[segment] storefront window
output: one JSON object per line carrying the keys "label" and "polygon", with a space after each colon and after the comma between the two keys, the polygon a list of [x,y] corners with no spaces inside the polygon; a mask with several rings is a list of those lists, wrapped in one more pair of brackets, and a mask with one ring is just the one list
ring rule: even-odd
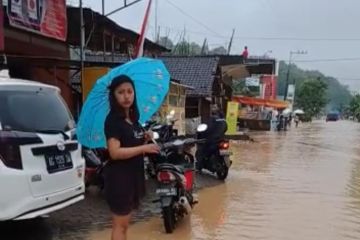
{"label": "storefront window", "polygon": [[170,93],[177,94],[178,94],[178,86],[173,84],[171,84],[170,87]]}
{"label": "storefront window", "polygon": [[175,95],[169,95],[169,105],[172,106],[173,106],[177,107],[178,105],[178,97]]}
{"label": "storefront window", "polygon": [[179,107],[185,107],[185,101],[186,97],[184,96],[180,96],[179,101]]}

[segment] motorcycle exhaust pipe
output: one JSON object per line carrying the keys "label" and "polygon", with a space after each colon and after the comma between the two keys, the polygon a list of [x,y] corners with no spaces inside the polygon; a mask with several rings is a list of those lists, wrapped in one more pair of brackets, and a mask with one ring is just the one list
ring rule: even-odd
{"label": "motorcycle exhaust pipe", "polygon": [[191,213],[192,209],[190,204],[188,200],[185,196],[181,196],[183,197],[180,197],[179,202],[181,206],[183,206],[187,213],[187,214]]}

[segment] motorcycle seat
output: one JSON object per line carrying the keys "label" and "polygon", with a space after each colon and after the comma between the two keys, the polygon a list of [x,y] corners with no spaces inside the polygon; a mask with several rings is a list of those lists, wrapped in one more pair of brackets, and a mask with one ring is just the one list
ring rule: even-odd
{"label": "motorcycle seat", "polygon": [[181,174],[184,174],[185,170],[184,172],[184,167],[182,166],[176,165],[165,163],[164,164],[160,164],[158,167],[158,171],[161,170],[168,170],[177,172]]}

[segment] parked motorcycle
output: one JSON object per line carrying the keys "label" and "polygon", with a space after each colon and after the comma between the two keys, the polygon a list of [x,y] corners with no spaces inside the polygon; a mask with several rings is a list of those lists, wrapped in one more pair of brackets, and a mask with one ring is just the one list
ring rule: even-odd
{"label": "parked motorcycle", "polygon": [[85,172],[85,186],[88,187],[92,185],[98,186],[101,190],[104,188],[104,183],[103,170],[106,163],[106,155],[105,150],[96,150],[90,149],[83,147],[82,149],[82,153],[85,160],[86,165]]}
{"label": "parked motorcycle", "polygon": [[[202,171],[203,168],[213,173],[216,173],[218,180],[224,180],[227,178],[229,170],[232,164],[230,157],[233,153],[229,150],[230,144],[229,140],[222,138],[214,142],[212,139],[207,138],[205,142],[197,143],[197,150],[195,155],[197,160],[197,167],[198,171]],[[207,130],[207,124],[200,124],[197,129],[198,136],[203,133]]]}
{"label": "parked motorcycle", "polygon": [[150,130],[159,134],[159,137],[158,141],[162,142],[166,142],[175,137],[179,134],[178,133],[176,129],[174,129],[174,125],[177,120],[176,118],[175,120],[175,112],[173,109],[166,117],[166,122],[162,124],[158,123],[150,122]]}
{"label": "parked motorcycle", "polygon": [[[145,131],[151,131],[158,134],[157,138],[156,143],[164,143],[169,141],[177,137],[178,133],[176,129],[174,129],[174,125],[177,120],[173,117],[175,117],[175,112],[173,109],[166,117],[166,123],[162,124],[155,121],[149,121],[144,124],[143,127]],[[149,177],[154,178],[156,177],[156,169],[158,162],[158,156],[156,155],[149,155],[144,157],[145,165],[145,169],[146,173]]]}
{"label": "parked motorcycle", "polygon": [[158,164],[156,169],[156,173],[158,185],[156,192],[159,199],[156,201],[161,203],[162,213],[166,233],[172,233],[174,230],[177,222],[186,215],[191,213],[193,207],[198,202],[193,193],[194,181],[195,176],[194,169],[194,158],[190,152],[191,148],[201,141],[201,140],[190,138],[179,137],[166,143],[160,144],[161,148],[160,154],[158,156]]}

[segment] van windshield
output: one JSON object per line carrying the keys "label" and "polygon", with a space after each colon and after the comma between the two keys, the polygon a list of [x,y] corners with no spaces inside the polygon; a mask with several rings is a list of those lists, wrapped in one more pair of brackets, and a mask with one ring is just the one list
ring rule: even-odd
{"label": "van windshield", "polygon": [[73,120],[71,115],[60,95],[53,91],[37,90],[39,91],[8,91],[0,91],[0,123],[3,129],[31,132],[54,130],[52,131],[69,131],[73,126]]}

